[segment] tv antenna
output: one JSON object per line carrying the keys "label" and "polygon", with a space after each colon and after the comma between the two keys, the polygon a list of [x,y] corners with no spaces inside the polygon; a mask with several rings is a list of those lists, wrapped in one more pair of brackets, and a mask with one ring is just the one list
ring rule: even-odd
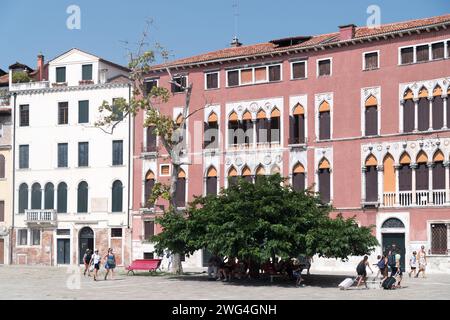
{"label": "tv antenna", "polygon": [[231,44],[233,46],[240,46],[241,44],[238,39],[238,21],[239,13],[238,0],[233,0],[232,6],[233,10],[234,22],[234,37]]}

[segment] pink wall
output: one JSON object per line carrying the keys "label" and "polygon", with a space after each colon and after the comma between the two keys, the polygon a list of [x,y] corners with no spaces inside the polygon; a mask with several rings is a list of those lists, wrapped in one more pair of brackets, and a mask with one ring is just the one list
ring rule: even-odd
{"label": "pink wall", "polygon": [[[290,66],[289,59],[294,59],[297,55],[275,56],[273,61],[283,61],[282,74],[284,78],[281,82],[226,88],[226,74],[224,67],[242,66],[246,63],[256,63],[262,60],[237,63],[226,63],[212,67],[185,69],[177,72],[188,72],[189,83],[193,83],[191,106],[192,111],[208,103],[221,105],[221,115],[219,125],[223,138],[225,134],[225,104],[236,101],[280,97],[284,98],[284,137],[283,146],[287,148],[289,132],[288,126],[289,106],[289,95],[308,94],[308,165],[307,169],[308,185],[314,183],[314,148],[333,147],[334,206],[345,208],[361,208],[361,161],[360,156],[361,144],[385,141],[400,141],[417,138],[422,135],[414,135],[360,139],[361,133],[360,107],[361,103],[361,88],[377,86],[381,86],[381,134],[399,134],[399,84],[405,82],[427,80],[449,76],[450,60],[433,61],[406,66],[398,66],[398,47],[450,38],[450,30],[426,33],[339,48],[298,54],[297,58],[308,56],[308,78],[304,80],[290,80]],[[333,138],[356,138],[348,141],[315,142],[314,94],[332,92],[334,97],[333,108]],[[201,163],[189,166],[188,183],[189,197],[203,193],[203,168]],[[380,50],[380,68],[372,71],[362,71],[362,52]],[[137,212],[141,201],[142,169],[140,160],[135,160],[134,194],[133,209]],[[220,67],[220,89],[205,91],[204,86],[204,70]],[[316,59],[332,57],[332,76],[316,78]],[[136,157],[140,155],[143,134],[142,129],[143,118],[141,113],[135,120],[135,137]],[[172,107],[184,106],[184,94],[174,94],[166,106],[162,106],[162,111],[172,117]],[[374,212],[365,211],[360,219],[361,223],[374,223]],[[167,75],[158,73],[160,86],[170,88]],[[283,175],[288,175],[290,169],[288,165],[289,158],[287,150],[284,155]],[[198,112],[188,121],[203,121],[204,112]],[[223,186],[224,160],[219,169],[220,185]],[[414,217],[413,225],[422,226],[424,220]],[[450,137],[450,131],[438,133],[440,137]],[[202,140],[204,137],[193,137],[191,132],[190,142],[192,147],[193,138]],[[420,239],[422,234],[414,234]],[[267,59],[263,62],[272,61]]]}

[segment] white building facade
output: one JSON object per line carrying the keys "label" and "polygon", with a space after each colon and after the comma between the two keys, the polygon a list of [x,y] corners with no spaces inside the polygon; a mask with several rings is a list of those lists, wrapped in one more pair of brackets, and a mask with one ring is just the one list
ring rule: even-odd
{"label": "white building facade", "polygon": [[[123,265],[130,260],[131,233],[129,217],[130,190],[129,186],[131,129],[128,115],[114,127],[99,127],[95,124],[101,117],[110,115],[111,111],[98,112],[104,100],[114,105],[114,99],[122,98],[128,101],[131,93],[127,79],[128,69],[77,49],[72,49],[50,61],[45,67],[47,77],[34,82],[10,84],[11,93],[16,96],[14,107],[14,128],[16,133],[14,143],[14,171],[13,247],[12,264],[33,264],[56,265],[81,264],[86,249],[99,249],[100,254],[106,254],[108,248],[113,248],[116,255],[117,265]],[[116,112],[117,119],[124,116]]]}

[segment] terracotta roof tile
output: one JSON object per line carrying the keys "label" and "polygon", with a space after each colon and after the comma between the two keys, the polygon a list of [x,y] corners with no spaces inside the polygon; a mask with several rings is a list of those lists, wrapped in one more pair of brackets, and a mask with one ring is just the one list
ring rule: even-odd
{"label": "terracotta roof tile", "polygon": [[[339,42],[339,32],[336,32],[327,34],[317,35],[308,40],[296,45],[281,48],[274,44],[269,42],[252,45],[225,48],[220,50],[215,51],[186,58],[180,59],[164,64],[157,65],[152,68],[154,70],[160,69],[166,66],[178,66],[196,63],[208,62],[216,60],[246,56],[250,56],[260,54],[276,52],[288,48],[293,49],[313,46],[323,44],[330,42]],[[359,27],[355,28],[355,39],[371,36],[381,35],[383,34],[422,27],[446,22],[450,22],[450,14],[446,15],[395,23],[381,25],[377,28]]]}

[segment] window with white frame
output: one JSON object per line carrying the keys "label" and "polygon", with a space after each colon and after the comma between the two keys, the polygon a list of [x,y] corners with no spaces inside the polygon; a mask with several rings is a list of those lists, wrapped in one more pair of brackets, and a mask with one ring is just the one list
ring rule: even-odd
{"label": "window with white frame", "polygon": [[38,229],[31,229],[31,245],[36,246],[36,245],[40,245],[40,241],[41,231]]}
{"label": "window with white frame", "polygon": [[176,83],[171,83],[171,92],[174,93],[184,92],[184,88],[186,88],[188,84],[188,80],[187,76],[183,75],[184,76],[175,76],[172,80]]}
{"label": "window with white frame", "polygon": [[214,71],[216,72],[209,72],[205,73],[205,89],[207,90],[211,89],[215,89],[219,88],[219,71]]}
{"label": "window with white frame", "polygon": [[18,245],[21,246],[26,246],[28,243],[28,230],[26,229],[19,229],[17,232]]}
{"label": "window with white frame", "polygon": [[239,69],[231,70],[227,71],[227,87],[263,83],[280,81],[282,80],[281,69],[281,64],[274,64],[270,65],[267,65],[251,67]]}
{"label": "window with white frame", "polygon": [[330,58],[327,58],[323,59],[317,60],[317,75],[318,77],[325,76],[331,76],[332,74],[332,59]]}
{"label": "window with white frame", "polygon": [[430,227],[431,227],[431,254],[435,254],[446,255],[449,253],[448,249],[448,237],[449,223],[432,223]]}
{"label": "window with white frame", "polygon": [[450,47],[449,49],[450,41],[448,40],[443,40],[430,43],[423,43],[415,45],[404,47],[399,47],[399,65],[412,64],[412,63],[425,62],[435,60],[445,59],[450,57]]}
{"label": "window with white frame", "polygon": [[153,88],[154,87],[158,87],[158,79],[145,79],[144,82],[145,90],[145,94],[146,96],[150,94],[150,93]]}
{"label": "window with white frame", "polygon": [[374,51],[370,52],[364,52],[363,55],[363,70],[371,70],[378,69],[379,67],[379,51]]}
{"label": "window with white frame", "polygon": [[170,174],[170,165],[168,164],[161,164],[160,167],[160,176],[169,176]]}
{"label": "window with white frame", "polygon": [[296,62],[291,62],[291,79],[303,79],[307,78],[307,62],[305,61],[294,61]]}

